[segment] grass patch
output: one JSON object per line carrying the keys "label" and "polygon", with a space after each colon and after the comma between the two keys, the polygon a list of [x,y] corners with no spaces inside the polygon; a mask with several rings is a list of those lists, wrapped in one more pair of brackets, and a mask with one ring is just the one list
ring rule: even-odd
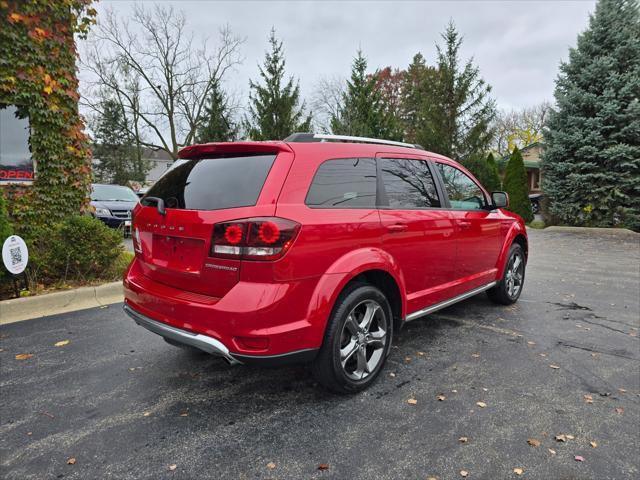
{"label": "grass patch", "polygon": [[543,229],[545,228],[545,224],[543,221],[539,220],[534,220],[527,225],[527,226],[534,229]]}

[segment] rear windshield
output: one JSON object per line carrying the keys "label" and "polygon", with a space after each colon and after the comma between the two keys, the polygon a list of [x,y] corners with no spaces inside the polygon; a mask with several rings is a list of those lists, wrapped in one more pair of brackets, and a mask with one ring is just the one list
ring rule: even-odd
{"label": "rear windshield", "polygon": [[251,206],[255,205],[263,185],[276,156],[275,154],[269,154],[193,160],[187,160],[168,171],[151,187],[145,196],[163,198],[166,208],[198,210],[212,210]]}

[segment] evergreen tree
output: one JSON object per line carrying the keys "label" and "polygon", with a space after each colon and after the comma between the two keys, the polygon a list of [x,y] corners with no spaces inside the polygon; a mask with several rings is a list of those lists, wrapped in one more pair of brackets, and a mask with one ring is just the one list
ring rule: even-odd
{"label": "evergreen tree", "polygon": [[227,98],[218,81],[213,84],[211,93],[208,99],[203,120],[197,132],[196,139],[196,143],[221,142],[233,141],[237,133],[236,125],[233,122],[231,113]]}
{"label": "evergreen tree", "polygon": [[488,184],[492,180],[490,168],[483,154],[474,154],[463,161],[462,163],[488,191],[492,191]]}
{"label": "evergreen tree", "polygon": [[563,223],[576,225],[609,226],[621,225],[640,230],[640,84],[640,16],[638,2],[634,0],[600,0],[590,18],[588,29],[577,37],[577,47],[570,50],[568,63],[562,63],[556,83],[555,96],[558,111],[551,111],[547,126],[545,151],[543,155],[542,187],[550,202],[549,212]]}
{"label": "evergreen tree", "polygon": [[126,125],[127,120],[119,103],[111,99],[104,99],[101,108],[103,113],[96,121],[93,155],[97,161],[93,166],[95,181],[123,185],[130,181],[143,181],[149,168],[137,153],[134,139],[128,132]]}
{"label": "evergreen tree", "polygon": [[416,53],[404,76],[402,91],[402,120],[404,127],[405,141],[412,143],[419,143],[427,135],[424,131],[429,128],[428,123],[432,116],[432,110],[436,102],[435,87],[438,76],[437,70],[433,67],[427,65],[422,53]]}
{"label": "evergreen tree", "polygon": [[527,224],[534,219],[531,203],[528,196],[528,185],[527,176],[522,156],[520,152],[516,147],[510,157],[505,171],[505,175],[503,185],[504,190],[509,194],[509,210],[521,216]]}
{"label": "evergreen tree", "polygon": [[383,100],[383,96],[381,90],[377,88],[377,75],[366,75],[367,61],[359,49],[353,63],[351,76],[347,83],[347,90],[343,96],[342,104],[338,110],[338,114],[333,116],[331,120],[331,129],[334,134],[338,134],[389,139],[398,139],[399,133],[394,124],[393,118],[389,115]]}
{"label": "evergreen tree", "polygon": [[285,83],[285,62],[282,42],[277,40],[274,28],[270,32],[269,42],[272,50],[266,53],[263,66],[259,66],[259,72],[263,84],[250,80],[250,94],[249,117],[245,119],[245,128],[250,138],[254,140],[281,140],[295,132],[309,132],[311,127],[311,115],[305,115],[305,106],[303,101],[300,105],[300,95],[299,84],[291,77]]}
{"label": "evergreen tree", "polygon": [[495,101],[489,96],[491,88],[480,76],[479,69],[469,60],[461,69],[459,52],[462,40],[453,23],[450,23],[442,36],[444,42],[443,46],[437,46],[437,76],[433,85],[434,100],[424,114],[425,120],[423,127],[416,137],[416,141],[427,149],[450,157],[460,161],[486,152],[493,138],[492,122],[496,114]]}
{"label": "evergreen tree", "polygon": [[489,175],[486,182],[485,187],[490,192],[495,191],[499,191],[502,189],[502,185],[496,161],[492,153],[489,153],[486,161],[489,171]]}

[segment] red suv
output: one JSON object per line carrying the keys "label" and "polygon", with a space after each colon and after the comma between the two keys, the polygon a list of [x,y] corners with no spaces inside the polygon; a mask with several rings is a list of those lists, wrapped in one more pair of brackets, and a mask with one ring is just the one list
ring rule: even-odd
{"label": "red suv", "polygon": [[484,291],[497,303],[512,304],[521,294],[527,259],[527,235],[522,218],[503,209],[509,200],[504,192],[487,193],[475,178],[459,163],[409,144],[373,139],[327,135],[295,134],[283,141],[215,143],[185,147],[172,168],[151,188],[134,211],[133,236],[135,258],[124,277],[125,311],[140,325],[161,336],[172,345],[194,348],[224,357],[231,364],[310,362],[318,382],[337,392],[355,392],[368,386],[377,377],[390,351],[393,337],[405,323]]}

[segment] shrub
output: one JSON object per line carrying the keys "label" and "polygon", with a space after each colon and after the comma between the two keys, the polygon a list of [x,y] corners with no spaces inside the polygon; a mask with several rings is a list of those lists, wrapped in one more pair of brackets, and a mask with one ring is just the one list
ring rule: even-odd
{"label": "shrub", "polygon": [[499,191],[502,189],[502,185],[499,173],[497,164],[492,153],[489,153],[486,162],[488,166],[488,176],[487,183],[485,186],[490,192],[495,191]]}
{"label": "shrub", "polygon": [[509,194],[510,203],[508,210],[518,214],[528,223],[532,221],[534,217],[530,200],[528,196],[528,185],[526,172],[523,159],[521,153],[516,147],[511,155],[506,168],[503,186],[504,190]]}
{"label": "shrub", "polygon": [[122,239],[122,233],[118,230],[110,229],[100,221],[89,216],[75,215],[52,227],[40,231],[37,238],[32,242],[34,261],[38,281],[83,281],[108,278],[114,271],[118,259],[123,252]]}
{"label": "shrub", "polygon": [[[13,232],[11,224],[10,224],[6,207],[4,195],[0,189],[0,249],[4,242]],[[6,269],[5,269],[3,264],[0,268],[0,280],[7,275]]]}

